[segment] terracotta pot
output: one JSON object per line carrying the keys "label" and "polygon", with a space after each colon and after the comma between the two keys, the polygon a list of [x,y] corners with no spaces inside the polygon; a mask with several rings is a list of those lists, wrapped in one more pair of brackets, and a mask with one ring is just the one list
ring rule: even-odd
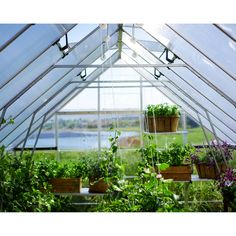
{"label": "terracotta pot", "polygon": [[95,178],[90,178],[89,181],[89,192],[92,193],[104,193],[108,190],[109,186],[109,184],[105,182],[106,181],[102,178],[98,180],[93,179]]}
{"label": "terracotta pot", "polygon": [[176,132],[178,127],[179,119],[179,117],[173,117],[175,116],[170,117],[162,116],[164,117],[157,116],[159,117],[151,116],[145,116],[145,131],[152,133],[159,132]]}
{"label": "terracotta pot", "polygon": [[160,171],[164,179],[172,179],[176,181],[190,181],[191,179],[192,170],[191,165],[183,165],[181,166],[171,166],[165,170]]}
{"label": "terracotta pot", "polygon": [[82,179],[80,178],[53,178],[55,179],[51,179],[49,182],[52,186],[52,191],[58,193],[80,193],[82,186]]}
{"label": "terracotta pot", "polygon": [[213,179],[217,179],[221,173],[226,171],[227,167],[225,164],[226,163],[218,163],[218,165],[220,169],[220,173],[219,173],[217,168],[216,165],[209,165],[205,163],[198,163],[200,164],[195,164],[199,177],[199,178],[203,179],[201,178]]}

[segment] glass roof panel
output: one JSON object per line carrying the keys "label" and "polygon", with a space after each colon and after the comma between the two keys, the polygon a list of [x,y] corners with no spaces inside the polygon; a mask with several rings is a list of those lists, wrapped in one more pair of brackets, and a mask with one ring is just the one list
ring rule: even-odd
{"label": "glass roof panel", "polygon": [[[34,100],[33,98],[27,100],[27,96],[24,102],[16,101],[9,109],[8,114],[10,114],[14,113],[14,125],[12,126],[1,127],[1,138],[3,138],[9,133],[15,129],[18,126],[34,112],[41,107],[47,104],[47,100],[48,102],[55,94],[59,92],[64,88],[66,87],[73,77],[74,77],[78,74],[80,70],[79,69],[75,69],[69,73],[62,79],[61,78],[56,76],[55,78],[48,78],[53,80],[58,79],[59,81],[53,86],[45,92],[39,96],[36,96],[37,99]],[[23,102],[24,106],[22,110],[18,109],[18,106],[22,106]],[[46,88],[43,89],[46,90]]]}
{"label": "glass roof panel", "polygon": [[12,80],[7,83],[1,90],[0,88],[0,97],[1,103],[0,107],[2,107],[19,93],[27,86],[51,66],[60,58],[63,56],[63,55],[57,46],[52,46],[44,53],[39,57]]}
{"label": "glass roof panel", "polygon": [[26,31],[21,35],[6,48],[0,53],[0,68],[1,74],[0,87],[2,86],[19,72],[23,68],[31,62],[35,58],[38,56],[51,45],[63,35],[64,29],[58,25],[48,24],[37,24],[32,26]]}
{"label": "glass roof panel", "polygon": [[[38,119],[41,119],[44,114],[50,113],[60,109],[62,106],[66,104],[71,97],[75,96],[73,92],[77,86],[76,84],[70,84],[58,94],[37,112],[35,116],[34,122],[37,122]],[[13,142],[16,136],[16,133],[18,136],[18,132],[24,132],[27,125],[24,125],[26,121],[21,124],[9,135],[2,141],[5,143],[3,144],[7,146]],[[95,79],[106,70],[104,69],[100,68],[90,74],[87,78],[87,80],[93,80]],[[113,63],[118,60],[119,56],[118,52],[114,54],[113,53],[112,57],[107,59],[104,63],[104,64]],[[85,88],[81,88],[80,90],[79,88],[76,94],[83,90]],[[22,141],[24,137],[25,136],[22,136]],[[25,126],[22,128],[20,127]],[[41,123],[37,124],[40,125],[40,124]]]}
{"label": "glass roof panel", "polygon": [[[0,129],[2,129],[1,134],[3,139],[9,132],[15,129],[15,127],[19,125],[41,106],[46,105],[49,100],[55,94],[67,85],[71,80],[77,76],[79,72],[81,72],[82,68],[72,69],[74,70],[68,69],[55,69],[49,73],[41,80],[23,95],[20,99],[16,100],[16,102],[12,104],[6,112],[5,117],[12,116],[14,117],[15,123],[14,127],[12,126],[4,126]],[[83,63],[88,62],[86,63],[91,64],[94,60],[100,56],[100,50],[96,50],[86,58]],[[82,84],[84,88],[87,84]],[[110,59],[108,57],[107,64]],[[80,84],[76,84],[78,88]],[[87,72],[88,77],[90,72]],[[97,55],[95,58],[93,54]],[[107,54],[111,54],[109,56],[112,54],[107,52]],[[27,98],[31,97],[31,99]],[[78,82],[78,76],[77,79]]]}
{"label": "glass roof panel", "polygon": [[183,37],[190,42],[198,49],[206,55],[214,62],[229,73],[232,77],[236,78],[236,69],[235,65],[236,55],[236,42],[233,41],[218,29],[218,28],[211,24],[175,24],[169,26]]}
{"label": "glass roof panel", "polygon": [[[198,122],[199,122],[198,117],[196,111],[194,111],[191,107],[187,105],[181,100],[176,96],[165,88],[161,87],[162,88],[157,88],[161,91],[167,96],[168,96],[173,99],[176,103],[177,104],[183,108],[186,112]],[[223,141],[226,141],[232,144],[235,144],[236,142],[232,140],[221,131],[215,126],[216,135]],[[212,131],[209,121],[205,117],[200,114],[199,115],[204,127],[206,127],[209,131],[213,132]]]}
{"label": "glass roof panel", "polygon": [[[57,63],[58,65],[65,64],[71,64],[75,65],[79,63],[83,57],[84,59],[88,54],[93,52],[98,46],[102,44],[102,42],[101,37],[105,37],[106,33],[105,31],[101,31],[100,29],[95,30],[97,31],[93,31],[93,32],[89,37],[85,38],[82,42],[78,44],[73,51],[71,51],[69,55],[64,58],[64,59]],[[115,41],[118,41],[118,33],[115,34],[109,37],[111,37],[111,38],[108,43],[109,47],[113,46]]]}
{"label": "glass roof panel", "polygon": [[[169,83],[165,85],[167,86],[170,90],[171,88],[172,93],[173,93],[179,96],[180,99],[189,106],[189,105],[201,114],[205,115],[205,110],[202,110],[205,109],[198,105],[198,102],[191,97],[188,97],[187,95],[188,91],[186,89],[182,90],[182,88],[176,88],[176,85]],[[221,127],[224,131],[231,139],[234,138],[235,134],[225,125],[221,123],[221,120],[217,120],[215,119],[212,121],[217,122],[217,127]],[[147,71],[144,69],[137,68],[139,69],[134,69],[138,71],[145,77],[148,78],[147,76],[147,72],[143,74],[143,71]],[[150,73],[149,77],[152,76]],[[157,88],[160,89],[162,88]],[[224,130],[226,129],[227,131]]]}
{"label": "glass roof panel", "polygon": [[[158,68],[159,72],[160,71],[165,75],[172,81],[177,85],[180,83],[182,87],[192,91],[187,93],[193,95],[198,102],[198,95],[202,105],[207,109],[208,109],[221,119],[225,119],[225,122],[229,122],[234,128],[235,122],[236,112],[233,105],[230,103],[214,90],[210,87],[204,82],[197,77],[190,71],[185,68],[177,67],[175,68],[171,68],[170,70],[166,68]],[[150,63],[156,63],[161,62],[157,58],[153,57],[148,51],[141,48],[136,43],[133,47],[139,54],[143,56],[143,60],[142,58],[136,56],[135,61],[141,64]],[[146,68],[150,73],[154,74],[153,68]],[[125,35],[124,40],[126,42],[128,42]],[[214,104],[216,104],[216,108],[215,109]],[[130,55],[130,51],[127,53]],[[133,44],[128,44],[131,46]]]}
{"label": "glass roof panel", "polygon": [[0,49],[2,45],[3,45],[9,40],[26,26],[26,24],[0,24],[0,36],[1,34],[0,41]]}
{"label": "glass roof panel", "polygon": [[232,37],[236,40],[236,24],[219,24],[218,26],[224,30],[226,32]]}
{"label": "glass roof panel", "polygon": [[[27,119],[22,126],[18,127],[17,130],[15,130],[13,134],[12,134],[3,141],[4,145],[8,148],[14,148],[18,143],[23,141],[26,136],[27,132],[31,119],[31,117]],[[41,124],[43,120],[43,117],[42,117],[32,125],[31,130],[31,131],[35,131]]]}
{"label": "glass roof panel", "polygon": [[203,56],[189,44],[187,43],[176,34],[164,25],[152,26],[154,25],[143,25],[144,29],[146,30],[158,40],[161,42],[174,52],[179,57],[190,65],[209,81],[213,85],[217,91],[221,92],[221,94],[231,102],[235,105],[236,97],[236,93],[231,89],[236,86],[236,82],[230,77],[224,73],[224,72]]}

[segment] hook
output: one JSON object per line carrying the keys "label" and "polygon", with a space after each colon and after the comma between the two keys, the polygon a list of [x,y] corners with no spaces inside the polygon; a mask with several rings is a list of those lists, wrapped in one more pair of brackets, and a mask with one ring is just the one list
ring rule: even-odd
{"label": "hook", "polygon": [[[154,76],[157,81],[162,75],[165,76],[163,74],[155,68],[154,69]],[[155,73],[158,71],[159,73],[160,74]]]}
{"label": "hook", "polygon": [[180,59],[178,56],[173,53],[173,55],[174,55],[172,59],[170,59],[168,55],[169,51],[169,49],[165,48],[166,54],[166,59],[169,63],[173,63],[175,60],[176,59]]}
{"label": "hook", "polygon": [[[86,69],[85,69],[82,71],[76,76],[80,76],[80,77],[83,81],[87,80],[83,78],[85,78],[87,74]],[[82,72],[84,71],[84,75],[82,75]]]}

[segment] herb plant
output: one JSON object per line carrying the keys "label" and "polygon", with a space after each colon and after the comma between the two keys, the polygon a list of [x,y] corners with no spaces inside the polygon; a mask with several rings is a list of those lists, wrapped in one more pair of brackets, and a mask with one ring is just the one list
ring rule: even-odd
{"label": "herb plant", "polygon": [[203,151],[198,150],[194,153],[191,156],[192,162],[197,164],[204,163],[208,164],[209,165],[215,165],[215,160],[219,163],[224,163],[224,157],[226,161],[232,160],[233,158],[233,151],[230,146],[227,142],[223,142],[223,143],[219,145],[212,141],[211,146],[212,147],[204,148]]}
{"label": "herb plant", "polygon": [[[139,150],[143,159],[143,163],[146,165],[154,166],[154,167],[160,164],[159,168],[162,169],[162,167],[174,166],[178,166],[186,164],[191,164],[190,156],[195,151],[194,147],[188,144],[184,145],[179,144],[175,143],[170,144],[166,149],[162,150],[158,150],[156,144],[152,142],[149,142],[149,144],[147,144]],[[152,136],[149,136],[150,139],[152,139]]]}
{"label": "herb plant", "polygon": [[150,104],[146,107],[145,112],[148,116],[180,116],[180,110],[178,106],[176,105],[172,105],[165,103],[161,103],[163,104],[155,104],[157,105]]}
{"label": "herb plant", "polygon": [[110,136],[109,139],[110,145],[109,149],[103,151],[98,158],[91,158],[87,160],[88,166],[88,177],[93,179],[96,180],[100,180],[98,179],[103,178],[106,180],[110,180],[114,181],[119,179],[122,177],[123,173],[123,166],[121,165],[121,161],[119,157],[117,157],[118,143],[118,139],[120,135],[120,131],[115,130],[115,132],[114,137]]}
{"label": "herb plant", "polygon": [[121,182],[117,185],[113,186],[116,191],[103,197],[102,201],[98,205],[97,211],[104,212],[169,212],[182,211],[182,205],[177,201],[179,197],[169,190],[167,184],[163,180],[157,179],[155,174],[147,170],[146,172],[139,171],[140,175],[131,182],[125,181]]}

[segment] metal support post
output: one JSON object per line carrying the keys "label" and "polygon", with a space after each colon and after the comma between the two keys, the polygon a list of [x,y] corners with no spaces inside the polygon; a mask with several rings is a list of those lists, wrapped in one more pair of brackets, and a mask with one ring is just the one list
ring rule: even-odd
{"label": "metal support post", "polygon": [[140,145],[142,148],[143,144],[143,133],[144,129],[143,125],[144,127],[143,118],[143,83],[142,76],[140,76],[140,117],[139,115],[140,123]]}
{"label": "metal support post", "polygon": [[211,153],[214,158],[216,166],[218,171],[220,172],[220,170],[218,164],[215,159],[214,153],[213,152],[208,138],[205,130],[201,120],[200,116],[198,112],[196,112],[198,117],[198,119],[200,123],[202,129],[206,140],[208,144],[209,149]]}
{"label": "metal support post", "polygon": [[27,131],[26,136],[24,140],[22,148],[21,147],[20,158],[22,156],[26,143],[29,136],[30,132],[34,119],[36,113],[33,113],[29,127]]}
{"label": "metal support post", "polygon": [[0,119],[0,127],[1,129],[2,122],[4,118],[6,112],[6,108],[4,106]]}
{"label": "metal support post", "polygon": [[54,124],[55,126],[55,138],[56,152],[56,158],[59,162],[60,161],[59,148],[58,142],[59,140],[58,125],[58,116],[56,112],[55,114]]}
{"label": "metal support post", "polygon": [[221,147],[220,144],[218,137],[217,137],[215,129],[213,125],[210,117],[208,111],[205,111],[208,119],[210,123],[212,130],[218,146],[220,150],[222,156],[226,165],[227,166],[228,166],[224,152],[223,152]]}
{"label": "metal support post", "polygon": [[97,124],[98,131],[98,149],[100,153],[101,150],[101,112],[100,114],[101,110],[101,99],[100,95],[101,97],[100,85],[99,80],[100,82],[100,77],[98,77],[97,95],[97,106],[98,114],[97,112],[98,116],[98,126]]}
{"label": "metal support post", "polygon": [[182,112],[181,111],[182,115],[181,119],[182,117],[182,121],[183,131],[184,131],[183,134],[183,144],[187,144],[187,140],[188,142],[187,138],[187,134],[186,121],[186,113],[183,109]]}
{"label": "metal support post", "polygon": [[46,115],[44,115],[43,119],[38,132],[34,145],[31,153],[31,157],[33,157],[34,152],[36,148],[36,146],[38,142],[39,137],[41,133],[42,128],[46,118]]}

